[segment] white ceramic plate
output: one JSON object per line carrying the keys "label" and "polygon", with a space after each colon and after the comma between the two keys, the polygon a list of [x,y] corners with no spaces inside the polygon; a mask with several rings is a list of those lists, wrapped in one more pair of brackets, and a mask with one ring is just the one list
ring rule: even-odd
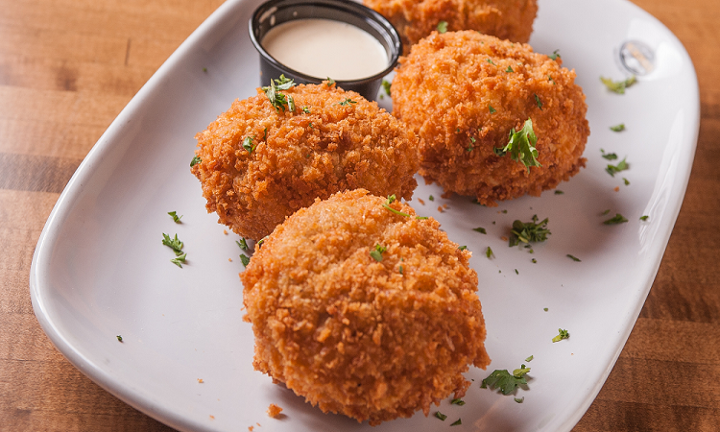
{"label": "white ceramic plate", "polygon": [[[546,192],[541,198],[524,197],[490,209],[472,204],[468,198],[441,199],[437,186],[419,186],[411,203],[421,214],[436,217],[452,239],[475,252],[471,263],[480,276],[480,293],[488,329],[487,349],[493,361],[488,371],[472,369],[466,376],[474,381],[462,406],[450,406],[447,400],[439,409],[449,417],[444,421],[423,415],[387,422],[375,428],[338,415],[325,415],[252,368],[253,340],[250,324],[242,322],[242,287],[237,274],[243,270],[235,235],[225,235],[214,214],[206,214],[198,181],[188,172],[198,133],[237,98],[253,95],[258,84],[258,57],[247,36],[247,22],[258,1],[228,0],[170,58],[120,114],[86,158],[59,199],[38,242],[31,273],[31,294],[37,317],[53,343],[77,367],[104,388],[145,413],[181,430],[244,431],[257,423],[276,431],[398,430],[443,431],[460,417],[463,423],[451,430],[567,431],[573,427],[597,395],[629,335],[653,281],[682,202],[694,155],[699,121],[698,85],[691,61],[679,41],[657,20],[626,1],[542,0],[531,43],[538,52],[550,53],[559,47],[565,66],[575,69],[587,98],[591,135],[586,149],[587,167],[569,182],[560,185],[563,195]],[[626,40],[643,41],[655,54],[655,69],[622,96],[606,91],[598,76],[624,77],[616,52]],[[523,404],[479,386],[492,369],[515,369],[532,354],[529,389],[517,392]],[[529,221],[533,214],[549,218],[550,240],[535,247],[532,255],[501,240],[515,219]],[[189,256],[182,270],[171,263],[172,251],[161,244],[162,233],[178,234]],[[606,173],[600,149],[626,157],[631,169],[612,177]],[[272,420],[264,413],[271,402],[284,407],[284,418]],[[630,222],[609,227],[601,222],[619,212]],[[571,339],[551,343],[559,328],[568,329]],[[170,220],[168,210],[184,215],[181,225]],[[608,127],[623,122],[628,129],[620,134]],[[477,227],[487,228],[487,236],[471,230]],[[436,209],[441,203],[450,206],[443,214]],[[496,258],[484,256],[489,245]],[[574,263],[567,253],[583,260]],[[610,216],[598,215],[609,208]]]}

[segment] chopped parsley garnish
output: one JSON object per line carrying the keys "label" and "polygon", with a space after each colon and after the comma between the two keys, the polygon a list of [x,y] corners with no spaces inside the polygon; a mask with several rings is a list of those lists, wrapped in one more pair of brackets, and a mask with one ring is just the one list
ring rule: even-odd
{"label": "chopped parsley garnish", "polygon": [[518,131],[511,129],[509,136],[509,142],[503,149],[497,148],[494,149],[496,155],[503,156],[509,152],[513,161],[520,161],[526,166],[528,173],[531,166],[542,166],[537,160],[538,152],[535,146],[537,138],[533,130],[532,120],[529,118],[525,122],[522,128]]}
{"label": "chopped parsley garnish", "polygon": [[198,155],[194,156],[192,160],[191,159],[190,167],[194,167],[197,164],[202,162],[202,160]]}
{"label": "chopped parsley garnish", "polygon": [[434,199],[433,195],[430,195],[429,198],[430,201],[434,201]]}
{"label": "chopped parsley garnish", "polygon": [[536,94],[534,94],[534,97],[537,105],[540,110],[542,110],[542,107],[543,105],[538,95]]}
{"label": "chopped parsley garnish", "polygon": [[624,94],[626,89],[631,86],[637,82],[636,78],[633,74],[631,77],[623,81],[614,81],[609,78],[600,77],[601,83],[602,81],[609,90],[619,94]]}
{"label": "chopped parsley garnish", "polygon": [[630,185],[630,184],[629,180],[623,177],[622,180],[623,178],[624,183],[626,186]]}
{"label": "chopped parsley garnish", "polygon": [[[529,362],[533,360],[534,358],[534,356],[532,355],[528,357],[524,360],[527,362]],[[544,309],[547,310],[547,308]]]}
{"label": "chopped parsley garnish", "polygon": [[524,399],[524,396],[520,398],[513,398],[516,403],[523,403]]}
{"label": "chopped parsley garnish", "polygon": [[465,405],[465,401],[460,398],[456,398],[451,401],[451,405],[457,405],[461,406]]}
{"label": "chopped parsley garnish", "polygon": [[609,214],[610,210],[611,209],[608,209],[603,212],[599,214],[601,215],[599,216],[604,216],[608,214]]}
{"label": "chopped parsley garnish", "polygon": [[552,82],[554,86],[555,84],[556,86],[556,83],[550,74],[549,76],[548,74],[548,80]]}
{"label": "chopped parsley garnish", "polygon": [[556,60],[557,58],[561,58],[561,56],[559,53],[559,49],[555,50],[554,50],[553,54],[548,55],[549,58],[553,60]]}
{"label": "chopped parsley garnish", "polygon": [[460,247],[459,245],[458,250],[463,251],[467,249],[467,246],[465,245],[461,246]]}
{"label": "chopped parsley garnish", "polygon": [[545,311],[546,313],[549,309],[547,307],[542,309]]}
{"label": "chopped parsley garnish", "polygon": [[176,256],[183,255],[182,250],[184,246],[184,243],[178,239],[178,238],[176,233],[173,240],[168,234],[163,233],[163,237],[162,244],[171,248],[175,252]]}
{"label": "chopped parsley garnish", "polygon": [[605,153],[604,149],[601,148],[602,157],[606,159],[607,160],[616,160],[618,157],[616,153]]}
{"label": "chopped parsley garnish", "polygon": [[623,171],[629,169],[629,164],[627,164],[626,159],[626,158],[620,162],[616,165],[614,165],[608,164],[606,170],[610,175],[614,177],[615,173]]}
{"label": "chopped parsley garnish", "polygon": [[117,335],[116,337],[119,342],[123,342],[123,339],[121,335]]}
{"label": "chopped parsley garnish", "polygon": [[532,258],[531,261],[533,263],[537,263],[537,260],[534,258]]}
{"label": "chopped parsley garnish", "polygon": [[184,253],[177,256],[173,259],[171,259],[171,262],[175,264],[179,267],[182,268],[181,262],[182,263],[186,263],[186,253]]}
{"label": "chopped parsley garnish", "polygon": [[[390,211],[401,216],[407,217],[411,217],[411,215],[400,211],[395,209],[390,206],[395,200],[396,202],[396,197],[393,193],[393,195],[388,196],[387,200],[382,204],[384,208],[385,208]],[[419,220],[424,220],[429,218],[427,217],[415,216],[415,218]]]}
{"label": "chopped parsley garnish", "polygon": [[509,246],[511,247],[523,243],[527,245],[531,242],[544,242],[551,233],[547,228],[548,218],[546,218],[538,223],[537,215],[533,215],[531,222],[524,223],[519,220],[514,220],[509,241]]}
{"label": "chopped parsley garnish", "polygon": [[434,416],[442,421],[445,421],[447,417],[447,416],[438,411],[436,411],[434,415]]}
{"label": "chopped parsley garnish", "polygon": [[478,232],[482,234],[487,234],[486,229],[481,227],[477,227],[479,228],[475,228],[472,230]]}
{"label": "chopped parsley garnish", "polygon": [[447,26],[449,24],[445,21],[440,21],[437,26],[436,28],[438,32],[438,33],[442,34],[447,32]]}
{"label": "chopped parsley garnish", "polygon": [[345,100],[339,103],[339,105],[344,106],[346,106],[350,104],[355,104],[358,102],[351,100],[353,99],[347,98]]}
{"label": "chopped parsley garnish", "polygon": [[240,254],[240,259],[245,268],[246,267],[247,267],[250,262],[250,258],[247,256],[243,254]]}
{"label": "chopped parsley garnish", "polygon": [[486,257],[489,259],[495,256],[494,255],[494,254],[491,248],[491,247],[488,246],[486,250]]}
{"label": "chopped parsley garnish", "polygon": [[[482,380],[481,388],[489,388],[492,390],[499,388],[501,393],[505,395],[511,394],[519,385],[528,385],[525,376],[530,370],[530,368],[526,368],[522,365],[521,369],[516,369],[511,375],[506,369],[493,371],[488,377]],[[520,374],[516,374],[514,374],[520,370]]]}
{"label": "chopped parsley garnish", "polygon": [[648,215],[644,215],[639,218],[642,221],[646,221],[649,217]]}
{"label": "chopped parsley garnish", "polygon": [[489,63],[493,65],[495,65],[492,59],[488,58],[487,61]]}
{"label": "chopped parsley garnish", "polygon": [[569,339],[570,335],[568,331],[563,329],[558,329],[559,334],[552,339],[552,342],[555,343],[565,339]]}
{"label": "chopped parsley garnish", "polygon": [[282,108],[284,112],[287,107],[291,111],[295,111],[294,99],[290,96],[278,92],[282,90],[287,90],[295,86],[294,80],[286,78],[283,74],[279,79],[271,80],[270,86],[262,87],[262,89],[270,101],[273,107],[278,111]]}
{"label": "chopped parsley garnish", "polygon": [[268,128],[266,127],[265,126],[264,131],[263,141],[266,141],[267,137],[267,134]]}
{"label": "chopped parsley garnish", "polygon": [[388,96],[391,96],[391,83],[388,81],[384,79],[382,81],[382,86],[385,92]]}
{"label": "chopped parsley garnish", "polygon": [[514,71],[511,66],[508,66],[508,67],[505,72],[510,73],[514,72]]}
{"label": "chopped parsley garnish", "polygon": [[496,112],[496,110],[490,105],[488,105],[489,111],[491,114]]}
{"label": "chopped parsley garnish", "polygon": [[181,223],[180,219],[183,217],[182,215],[178,216],[176,212],[176,211],[167,212],[169,213],[167,214],[170,215],[175,223]]}
{"label": "chopped parsley garnish", "polygon": [[238,241],[236,241],[241,250],[247,251],[249,248],[247,242],[245,238],[242,238]]}
{"label": "chopped parsley garnish", "polygon": [[205,67],[202,68],[203,72],[207,73],[208,69]]}
{"label": "chopped parsley garnish", "polygon": [[252,153],[255,149],[257,144],[253,145],[253,142],[255,138],[255,135],[251,136],[248,136],[243,139],[242,147],[249,153]]}
{"label": "chopped parsley garnish", "polygon": [[384,247],[378,244],[376,244],[374,249],[369,253],[371,257],[377,261],[377,262],[381,262],[383,259],[382,253],[386,251],[386,247]]}
{"label": "chopped parsley garnish", "polygon": [[574,256],[570,254],[567,254],[566,256],[576,262],[581,262],[581,260]]}
{"label": "chopped parsley garnish", "polygon": [[399,268],[399,273],[402,274],[403,274],[403,272],[404,270],[402,265],[400,265]]}
{"label": "chopped parsley garnish", "polygon": [[470,137],[470,141],[471,141],[468,146],[467,151],[470,152],[474,149],[474,144],[476,141],[477,140],[473,137]]}
{"label": "chopped parsley garnish", "polygon": [[266,236],[264,237],[258,241],[257,240],[256,246],[259,248],[261,248],[265,241],[268,237],[269,236]]}
{"label": "chopped parsley garnish", "polygon": [[518,275],[519,275],[519,271],[516,269],[514,269],[515,273]]}
{"label": "chopped parsley garnish", "polygon": [[625,126],[624,123],[619,124],[614,126],[611,126],[610,129],[611,130],[615,132],[620,132],[625,130]]}
{"label": "chopped parsley garnish", "polygon": [[608,225],[613,225],[628,222],[628,219],[627,219],[620,214],[618,212],[614,217],[603,222],[603,224]]}
{"label": "chopped parsley garnish", "polygon": [[303,106],[302,109],[303,113],[308,114],[312,113],[311,112],[309,107],[307,106]]}
{"label": "chopped parsley garnish", "polygon": [[331,86],[335,84],[335,80],[329,77],[327,77],[327,86]]}
{"label": "chopped parsley garnish", "polygon": [[462,425],[462,421],[460,417],[458,420],[450,424],[450,426]]}
{"label": "chopped parsley garnish", "polygon": [[562,195],[565,193],[561,190],[555,190],[554,193],[556,195]]}

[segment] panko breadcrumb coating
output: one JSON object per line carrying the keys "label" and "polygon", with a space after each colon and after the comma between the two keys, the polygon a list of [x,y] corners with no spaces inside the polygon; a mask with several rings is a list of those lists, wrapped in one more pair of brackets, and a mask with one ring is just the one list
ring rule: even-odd
{"label": "panko breadcrumb coating", "polygon": [[533,29],[533,23],[537,13],[537,0],[371,0],[364,0],[364,4],[385,16],[397,29],[403,42],[405,55],[409,52],[411,46],[437,29],[438,24],[442,21],[447,22],[447,31],[472,30],[516,42],[528,42]]}
{"label": "panko breadcrumb coating", "polygon": [[190,168],[200,181],[209,212],[216,211],[220,221],[241,236],[257,240],[267,235],[288,216],[303,207],[311,205],[317,197],[325,199],[335,192],[361,187],[383,196],[393,194],[409,200],[417,183],[413,177],[418,168],[417,138],[393,116],[354,92],[343,90],[327,82],[317,85],[300,85],[279,92],[294,100],[294,111],[287,105],[276,109],[262,90],[258,88],[256,96],[234,102],[229,110],[221,115],[204,131],[197,134],[198,146],[195,154],[202,160]]}
{"label": "panko breadcrumb coating", "polygon": [[245,320],[252,322],[256,342],[254,366],[325,412],[340,413],[372,425],[398,417],[408,417],[418,410],[428,414],[431,405],[452,394],[461,398],[470,383],[461,375],[471,364],[484,369],[491,362],[484,347],[486,332],[479,299],[476,293],[478,279],[468,262],[472,254],[450,241],[434,219],[417,219],[413,209],[396,201],[389,206],[410,216],[396,214],[383,207],[385,199],[371,195],[364,189],[336,194],[296,213],[276,228],[255,253],[241,277],[244,287]]}
{"label": "panko breadcrumb coating", "polygon": [[[497,200],[508,200],[527,194],[539,196],[543,190],[555,188],[560,181],[567,181],[586,164],[582,156],[590,130],[586,118],[587,107],[582,89],[574,83],[575,72],[561,67],[561,57],[554,60],[545,55],[534,53],[529,45],[514,43],[468,31],[432,35],[413,47],[411,54],[402,60],[392,84],[393,112],[420,136],[421,163],[420,172],[428,183],[437,182],[447,192],[475,196],[480,204],[495,206]],[[497,156],[494,149],[503,149],[508,143],[510,130],[520,130],[528,119],[532,120],[540,167],[533,166],[528,169],[519,161],[512,160],[511,155]]]}

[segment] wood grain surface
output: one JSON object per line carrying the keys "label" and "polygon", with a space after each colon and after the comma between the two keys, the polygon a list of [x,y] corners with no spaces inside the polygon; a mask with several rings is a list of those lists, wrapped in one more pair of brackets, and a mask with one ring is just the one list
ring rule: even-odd
{"label": "wood grain surface", "polygon": [[[29,293],[29,271],[35,244],[56,200],[78,165],[118,113],[180,43],[221,4],[221,0],[0,0],[0,241],[3,258],[0,262],[0,431],[160,431],[171,430],[105,392],[76,369],[55,349],[35,319]],[[720,431],[720,230],[716,224],[720,209],[720,0],[634,0],[636,4],[653,14],[674,32],[687,48],[697,70],[701,94],[701,128],[693,169],[684,203],[655,281],[631,335],[605,385],[574,431]]]}

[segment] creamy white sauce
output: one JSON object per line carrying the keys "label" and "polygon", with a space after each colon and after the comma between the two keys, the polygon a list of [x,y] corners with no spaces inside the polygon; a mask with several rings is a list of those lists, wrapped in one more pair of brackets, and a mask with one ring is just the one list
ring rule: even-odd
{"label": "creamy white sauce", "polygon": [[335,80],[355,80],[368,77],[383,71],[389,64],[387,52],[378,40],[362,29],[347,23],[325,19],[299,19],[280,24],[270,30],[261,41],[262,46],[276,60],[292,69],[310,76],[323,79],[329,77]]}

